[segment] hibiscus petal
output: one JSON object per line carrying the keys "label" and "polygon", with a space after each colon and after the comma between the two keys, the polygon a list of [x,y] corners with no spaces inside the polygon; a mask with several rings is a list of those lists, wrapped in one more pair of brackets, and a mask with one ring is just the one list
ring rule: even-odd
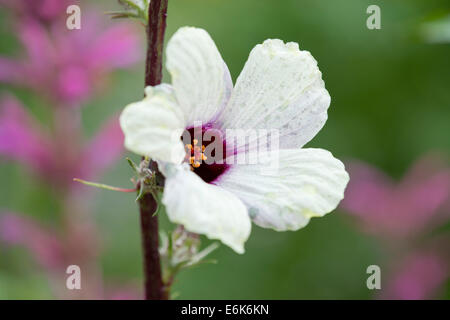
{"label": "hibiscus petal", "polygon": [[137,154],[151,157],[152,159],[177,163],[181,163],[185,155],[184,146],[180,138],[185,127],[183,117],[174,97],[172,87],[168,85],[164,84],[153,87],[146,87],[146,97],[141,101],[129,104],[124,110],[120,117],[120,124],[125,136],[125,147],[129,150]]}
{"label": "hibiscus petal", "polygon": [[213,121],[228,100],[232,89],[232,82],[229,71],[220,54],[214,42],[205,30],[191,27],[182,27],[172,37],[168,43],[167,48],[167,62],[166,66],[172,77],[172,84],[175,90],[176,96],[185,115],[188,125],[193,125],[195,121],[201,121],[205,123]]}
{"label": "hibiscus petal", "polygon": [[173,222],[183,225],[188,231],[206,235],[209,239],[218,239],[238,253],[244,253],[244,244],[250,235],[251,227],[251,223],[245,206],[235,195],[217,186],[206,183],[194,173],[188,170],[184,170],[180,167],[174,169],[172,165],[171,175],[166,173],[170,171],[165,169],[166,179],[163,200],[169,219]]}
{"label": "hibiscus petal", "polygon": [[[311,217],[322,216],[334,210],[344,195],[344,190],[347,184],[349,177],[341,161],[333,157],[331,153],[322,149],[289,149],[280,150],[278,154],[279,166],[277,170],[268,170],[265,164],[233,165],[214,183],[232,192],[242,200],[248,206],[250,216],[257,225],[268,228],[272,228],[278,231],[297,230],[307,225]],[[275,159],[273,153],[268,155],[269,159]]]}
{"label": "hibiscus petal", "polygon": [[230,100],[221,117],[223,129],[280,129],[280,148],[294,148],[301,147],[315,136],[318,131],[322,128],[327,118],[327,109],[330,103],[330,97],[325,87],[316,61],[308,51],[300,51],[297,43],[284,43],[280,40],[266,40],[263,44],[257,45],[252,51],[237,81]]}

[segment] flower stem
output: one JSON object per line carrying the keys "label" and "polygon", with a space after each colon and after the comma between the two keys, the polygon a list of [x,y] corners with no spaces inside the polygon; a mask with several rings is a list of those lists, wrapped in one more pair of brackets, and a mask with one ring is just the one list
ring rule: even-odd
{"label": "flower stem", "polygon": [[149,21],[147,27],[147,40],[148,44],[147,51],[146,63],[145,84],[146,86],[150,85],[152,86],[160,84],[162,79],[162,55],[166,22],[168,0],[151,0],[149,7]]}
{"label": "flower stem", "polygon": [[[156,200],[151,193],[146,193],[139,199],[141,231],[143,252],[145,291],[145,300],[155,299],[160,300],[168,298],[162,279],[159,249],[158,215],[153,216],[158,206]],[[145,77],[145,86],[160,84],[162,79],[162,55],[166,22],[168,0],[151,0],[149,7],[149,20],[146,31],[147,37],[147,51]],[[153,170],[156,168],[156,163],[149,163]]]}

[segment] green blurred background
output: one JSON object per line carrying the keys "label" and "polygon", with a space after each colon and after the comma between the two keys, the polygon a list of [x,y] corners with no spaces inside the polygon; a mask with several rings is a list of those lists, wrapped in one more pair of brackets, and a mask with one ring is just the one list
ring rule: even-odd
{"label": "green blurred background", "polygon": [[[450,44],[425,44],[418,35],[419,26],[430,16],[449,9],[449,1],[422,1],[308,0],[169,0],[167,39],[180,27],[187,25],[205,28],[215,41],[235,81],[252,47],[270,37],[299,42],[300,48],[310,51],[317,60],[332,99],[328,121],[324,128],[307,146],[328,149],[339,159],[359,159],[378,166],[395,178],[400,178],[411,163],[421,155],[433,150],[448,152],[450,148],[449,130],[450,108]],[[296,232],[279,233],[254,226],[244,255],[238,255],[224,245],[211,255],[219,264],[207,264],[181,272],[173,289],[183,299],[312,299],[318,298],[369,299],[375,294],[366,287],[367,265],[376,264],[383,268],[386,259],[375,240],[358,231],[351,219],[339,209],[323,218],[313,220],[306,228]],[[105,281],[134,281],[139,287],[142,277],[141,252],[138,216],[134,196],[106,191],[96,191],[91,206],[100,230],[103,248],[102,263]],[[28,214],[54,225],[58,206],[49,187],[35,179],[20,165],[2,161],[0,165],[0,207]],[[23,248],[7,249],[0,247],[0,298],[52,298],[46,278]],[[114,74],[109,92],[89,103],[82,111],[86,135],[90,137],[106,116],[121,110],[128,102],[141,98],[144,76],[143,62],[136,68]],[[127,187],[131,172],[124,159],[107,172],[101,182]],[[369,30],[366,26],[366,9],[371,3],[381,6],[382,30]],[[47,116],[41,102],[23,90],[13,91],[44,122]],[[15,36],[2,26],[0,33],[0,54],[16,51]],[[105,9],[117,8],[115,1],[97,1]],[[162,229],[172,228],[163,213],[160,218]],[[450,298],[450,284],[442,296]],[[1,12],[2,25],[6,14]],[[164,81],[171,81],[165,72]]]}

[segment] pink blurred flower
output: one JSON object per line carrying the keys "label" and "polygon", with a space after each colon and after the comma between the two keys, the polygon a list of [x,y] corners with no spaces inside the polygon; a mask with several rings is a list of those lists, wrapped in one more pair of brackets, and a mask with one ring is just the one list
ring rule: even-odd
{"label": "pink blurred flower", "polygon": [[20,22],[17,27],[20,39],[26,52],[26,57],[19,59],[4,57],[0,57],[0,81],[16,85],[31,87],[40,94],[45,94],[60,104],[71,105],[77,105],[94,93],[95,89],[101,88],[102,82],[106,81],[110,72],[114,69],[127,67],[139,61],[137,33],[132,25],[123,23],[108,26],[98,20],[98,15],[94,16],[92,11],[83,10],[81,30],[68,30],[65,25],[55,24],[47,28],[40,24],[34,19],[28,18]]}
{"label": "pink blurred flower", "polygon": [[56,237],[54,232],[47,229],[28,218],[19,215],[15,213],[4,213],[0,215],[0,240],[9,245],[19,245],[27,248],[37,262],[46,269],[51,270],[61,269],[65,264],[62,245],[60,240]]}
{"label": "pink blurred flower", "polygon": [[440,289],[442,285],[449,278],[449,268],[448,261],[443,258],[441,254],[432,251],[430,252],[416,252],[408,256],[396,265],[394,272],[391,276],[391,280],[388,282],[387,289],[383,291],[382,298],[387,299],[416,300],[421,300],[435,297],[435,293]]}
{"label": "pink blurred flower", "polygon": [[50,139],[41,126],[32,118],[18,101],[12,97],[8,97],[0,100],[0,155],[4,155],[21,163],[42,173],[47,173],[52,165],[52,158],[51,143]]}
{"label": "pink blurred flower", "polygon": [[[15,246],[26,248],[34,260],[44,271],[48,272],[50,277],[55,277],[57,284],[55,292],[59,294],[61,298],[67,298],[65,291],[60,289],[61,280],[64,276],[67,266],[73,263],[74,255],[74,251],[80,248],[71,246],[66,243],[67,239],[57,233],[56,230],[44,226],[35,221],[30,217],[16,213],[4,212],[0,212],[0,245]],[[127,285],[119,284],[104,292],[100,291],[84,292],[85,296],[94,299],[129,300],[141,299],[141,295],[135,286],[131,284]],[[89,286],[85,286],[84,291],[89,290]],[[86,239],[81,239],[82,242]]]}
{"label": "pink blurred flower", "polygon": [[56,280],[55,295],[64,298],[80,297],[68,295],[66,290],[61,292],[59,282],[68,264],[75,259],[85,269],[85,277],[89,277],[81,296],[98,299],[107,298],[134,298],[139,297],[131,286],[111,291],[103,291],[101,278],[97,263],[99,247],[98,231],[90,220],[85,207],[87,188],[81,189],[81,184],[73,182],[73,178],[95,179],[119,158],[123,150],[123,137],[117,114],[108,119],[92,138],[83,141],[80,123],[80,110],[69,106],[77,106],[99,89],[103,89],[113,70],[130,66],[139,60],[137,33],[131,25],[115,23],[110,27],[101,21],[101,15],[83,7],[81,30],[68,30],[65,26],[67,0],[0,0],[0,4],[6,4],[20,14],[15,26],[25,51],[24,58],[0,57],[0,82],[31,88],[40,96],[47,98],[53,107],[50,126],[36,120],[19,101],[10,96],[0,100],[0,156],[17,161],[41,175],[47,183],[57,189],[59,199],[63,204],[61,208],[64,224],[54,229],[46,227],[24,215],[0,212],[0,244],[25,247],[39,264],[48,272],[50,282]]}
{"label": "pink blurred flower", "polygon": [[83,148],[79,157],[78,163],[77,176],[86,179],[92,179],[100,176],[102,172],[116,162],[123,152],[123,145],[124,137],[121,128],[120,128],[118,115],[114,115],[109,119],[97,133]]}
{"label": "pink blurred flower", "polygon": [[103,171],[116,162],[123,152],[123,135],[119,125],[118,115],[112,116],[93,138],[78,149],[72,148],[73,153],[70,158],[62,160],[57,151],[55,140],[59,137],[50,137],[42,125],[38,123],[15,98],[7,97],[0,101],[0,155],[19,162],[43,176],[50,181],[72,187],[77,185],[71,180],[75,177],[80,177],[87,179],[98,177]]}
{"label": "pink blurred flower", "polygon": [[358,162],[354,162],[347,165],[351,178],[344,200],[340,206],[356,218],[363,230],[378,237],[392,258],[388,263],[392,273],[387,276],[388,280],[379,297],[389,299],[424,299],[433,298],[438,290],[449,277],[449,244],[448,239],[438,246],[434,245],[430,250],[430,243],[436,243],[439,238],[432,233],[433,229],[440,226],[449,221],[450,211],[448,206],[450,197],[450,168],[442,159],[436,156],[429,155],[420,159],[412,167],[401,181],[397,183],[380,171],[369,165]]}
{"label": "pink blurred flower", "polygon": [[341,206],[357,218],[362,225],[364,229],[374,234],[381,234],[396,238],[412,236],[430,229],[444,221],[448,221],[449,211],[442,210],[450,198],[450,168],[445,166],[439,158],[432,156],[428,156],[419,160],[409,171],[401,182],[397,183],[375,168],[360,162],[352,162],[348,166],[352,178],[346,191],[346,195]]}
{"label": "pink blurred flower", "polygon": [[65,14],[67,7],[71,4],[77,4],[80,2],[77,0],[0,0],[0,4],[8,7],[13,10],[18,14],[24,16],[32,16],[44,22],[48,22]]}

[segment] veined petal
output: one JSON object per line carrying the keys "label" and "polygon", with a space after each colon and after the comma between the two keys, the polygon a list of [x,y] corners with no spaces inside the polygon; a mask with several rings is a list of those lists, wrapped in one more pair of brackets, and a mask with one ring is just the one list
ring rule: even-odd
{"label": "veined petal", "polygon": [[176,96],[183,110],[188,125],[193,125],[194,121],[201,121],[205,123],[209,122],[215,118],[228,100],[232,89],[232,82],[229,71],[220,54],[214,42],[206,31],[202,29],[190,27],[183,27],[176,32],[169,41],[167,47],[167,61],[166,66],[172,78],[172,84],[174,88]]}
{"label": "veined petal", "polygon": [[162,202],[164,203],[169,219],[175,223],[182,224],[188,231],[206,235],[209,239],[218,239],[238,253],[244,253],[244,244],[250,235],[251,227],[251,223],[245,205],[233,194],[217,186],[206,183],[194,173],[180,166],[174,170],[165,170],[166,177],[165,188]]}
{"label": "veined petal", "polygon": [[[232,192],[242,200],[248,207],[250,216],[257,225],[268,228],[272,228],[278,231],[297,230],[305,226],[312,217],[322,216],[335,209],[344,196],[344,190],[349,180],[349,177],[342,162],[333,157],[330,152],[322,149],[287,149],[278,151],[279,166],[277,170],[269,170],[264,164],[244,165],[234,165],[214,183]],[[271,153],[270,158],[276,162],[276,157]]]}
{"label": "veined petal", "polygon": [[165,161],[175,163],[181,163],[185,155],[184,147],[180,137],[185,127],[183,117],[174,97],[172,88],[169,85],[164,84],[153,87],[146,87],[146,97],[141,101],[129,104],[124,110],[120,117],[120,124],[125,136],[125,147],[129,150],[137,154],[151,157],[152,159]]}
{"label": "veined petal", "polygon": [[262,44],[257,45],[252,51],[237,81],[229,102],[220,119],[224,129],[280,129],[280,148],[296,148],[301,147],[315,136],[318,131],[322,128],[327,118],[327,109],[330,103],[330,97],[325,87],[316,61],[308,51],[300,51],[297,43],[284,43],[280,40],[267,40]]}

